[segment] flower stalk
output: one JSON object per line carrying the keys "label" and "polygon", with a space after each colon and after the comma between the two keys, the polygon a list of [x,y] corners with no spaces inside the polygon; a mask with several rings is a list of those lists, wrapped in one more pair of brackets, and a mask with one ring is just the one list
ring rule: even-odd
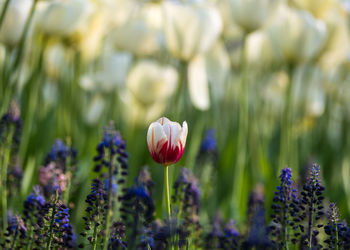
{"label": "flower stalk", "polygon": [[169,219],[170,221],[171,217],[171,213],[170,198],[169,186],[168,175],[168,167],[170,166],[165,166],[165,171],[164,176],[166,192],[166,203],[167,211]]}

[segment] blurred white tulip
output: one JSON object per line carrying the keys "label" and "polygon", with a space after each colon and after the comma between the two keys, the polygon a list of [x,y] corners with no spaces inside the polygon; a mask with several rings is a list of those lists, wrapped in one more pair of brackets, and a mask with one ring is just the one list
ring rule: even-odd
{"label": "blurred white tulip", "polygon": [[164,25],[166,44],[169,51],[176,58],[184,60],[189,60],[198,54],[204,53],[210,49],[215,42],[222,31],[223,25],[220,15],[217,9],[209,5],[195,4],[173,1],[168,1],[163,3],[165,20],[164,21]]}
{"label": "blurred white tulip", "polygon": [[[31,0],[11,0],[10,2],[0,30],[0,42],[4,44],[5,46],[12,47],[16,46],[19,42],[23,33],[25,24],[28,18],[29,14],[33,1]],[[0,9],[2,9],[5,1],[0,1]]]}
{"label": "blurred white tulip", "polygon": [[62,75],[63,66],[67,64],[66,52],[64,46],[60,43],[55,43],[47,48],[45,53],[44,56],[44,65],[46,72],[50,78],[57,78]]}
{"label": "blurred white tulip", "polygon": [[129,90],[125,90],[125,91],[121,93],[121,102],[127,112],[123,112],[124,119],[130,124],[136,125],[147,126],[149,125],[149,123],[160,117],[164,111],[167,103],[164,101],[159,101],[152,104],[146,106],[138,101],[135,97]]}
{"label": "blurred white tulip", "polygon": [[309,11],[314,16],[318,18],[321,18],[328,14],[328,13],[336,3],[338,1],[336,0],[289,0],[292,4],[293,6]]}
{"label": "blurred white tulip", "polygon": [[228,76],[230,72],[230,59],[227,51],[224,45],[220,40],[205,54],[205,64],[206,68],[207,76],[210,86],[211,94],[216,101],[218,101],[223,98],[226,88],[225,84]]}
{"label": "blurred white tulip", "polygon": [[79,50],[84,61],[89,61],[95,58],[100,54],[102,47],[102,42],[108,30],[108,19],[104,10],[94,5],[94,9],[87,20],[80,25],[77,30],[73,35],[72,39],[75,44]]}
{"label": "blurred white tulip", "polygon": [[207,110],[210,106],[210,102],[209,89],[206,70],[205,59],[203,55],[199,55],[192,59],[188,67],[188,84],[190,97],[192,102],[195,107],[201,110]]}
{"label": "blurred white tulip", "polygon": [[57,36],[67,36],[71,34],[76,31],[79,27],[88,17],[91,12],[91,8],[92,8],[90,0],[52,0],[46,7],[41,14],[39,27],[47,34]]}
{"label": "blurred white tulip", "polygon": [[169,66],[164,66],[154,61],[150,60],[142,60],[132,67],[129,73],[127,80],[127,88],[134,96],[138,101],[145,105],[149,105],[156,102],[168,100],[168,99],[174,92],[177,86],[178,75],[176,70]]}
{"label": "blurred white tulip", "polygon": [[102,96],[97,95],[93,97],[93,98],[88,105],[85,114],[85,120],[87,124],[92,125],[96,124],[100,119],[105,107],[105,102]]}
{"label": "blurred white tulip", "polygon": [[132,60],[132,54],[125,52],[117,53],[108,53],[103,59],[99,68],[95,72],[87,73],[83,75],[80,81],[80,85],[84,90],[89,91],[96,91],[109,92],[115,90],[119,86],[125,85],[126,80],[127,76]]}
{"label": "blurred white tulip", "polygon": [[141,8],[133,13],[128,20],[122,25],[113,29],[111,34],[112,38],[112,42],[117,49],[128,51],[140,56],[145,55],[149,55],[159,50],[164,39],[164,36],[161,28],[162,22],[162,14],[160,5],[152,4],[146,4]]}
{"label": "blurred white tulip", "polygon": [[250,34],[247,39],[246,49],[247,51],[247,56],[246,54],[248,64],[260,67],[265,67],[270,65],[278,61],[278,57],[274,54],[272,45],[268,35],[266,31],[264,30],[259,30]]}
{"label": "blurred white tulip", "polygon": [[178,75],[176,70],[169,66],[164,66],[152,60],[142,60],[135,64],[130,71],[127,81],[126,88],[121,94],[120,96],[122,104],[128,112],[124,112],[125,119],[131,124],[140,125],[146,125],[158,117],[161,116],[165,109],[170,97],[174,94],[177,86]]}
{"label": "blurred white tulip", "polygon": [[236,23],[247,33],[251,32],[262,27],[267,21],[269,17],[271,17],[279,3],[281,3],[281,0],[230,0],[231,5],[232,15]]}
{"label": "blurred white tulip", "polygon": [[293,63],[309,61],[318,56],[320,52],[324,47],[327,41],[327,28],[324,22],[315,18],[309,13],[305,11],[297,10],[288,7],[282,4],[278,10],[277,14],[276,14],[274,23],[269,28],[269,36],[275,52],[285,60]]}
{"label": "blurred white tulip", "polygon": [[320,59],[320,64],[324,71],[332,71],[336,68],[341,64],[348,61],[348,58],[350,50],[350,33],[348,24],[350,11],[346,10],[346,6],[339,3],[335,5],[324,20],[327,24],[329,31],[329,38]]}

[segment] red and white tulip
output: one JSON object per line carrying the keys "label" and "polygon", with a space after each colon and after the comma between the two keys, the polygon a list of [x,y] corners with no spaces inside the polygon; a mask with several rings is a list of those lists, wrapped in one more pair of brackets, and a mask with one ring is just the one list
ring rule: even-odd
{"label": "red and white tulip", "polygon": [[161,165],[168,166],[175,163],[180,160],[184,152],[188,130],[187,122],[185,120],[181,128],[180,123],[170,121],[167,117],[163,117],[151,124],[148,130],[147,137],[148,148],[151,155],[154,160]]}

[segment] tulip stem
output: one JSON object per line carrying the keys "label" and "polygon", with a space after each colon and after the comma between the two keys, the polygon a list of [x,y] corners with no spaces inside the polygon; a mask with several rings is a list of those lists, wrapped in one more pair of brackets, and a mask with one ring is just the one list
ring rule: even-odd
{"label": "tulip stem", "polygon": [[169,221],[171,217],[170,198],[169,189],[168,172],[168,167],[170,166],[165,166],[165,173],[164,177],[165,181],[166,195],[167,212],[168,213]]}

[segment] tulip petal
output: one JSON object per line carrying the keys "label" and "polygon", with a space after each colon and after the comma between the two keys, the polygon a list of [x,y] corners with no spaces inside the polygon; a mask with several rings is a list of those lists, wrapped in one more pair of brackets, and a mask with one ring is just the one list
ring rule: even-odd
{"label": "tulip petal", "polygon": [[151,153],[158,152],[166,141],[167,139],[163,129],[160,123],[156,122],[153,122],[150,126],[148,130],[147,137],[147,141],[149,150]]}
{"label": "tulip petal", "polygon": [[188,70],[188,75],[189,91],[191,100],[195,107],[201,110],[206,110],[209,108],[210,104],[208,84],[204,56],[197,56],[190,62]]}
{"label": "tulip petal", "polygon": [[161,118],[156,121],[162,125],[167,124],[165,123],[170,123],[171,122],[168,118],[164,117]]}
{"label": "tulip petal", "polygon": [[188,126],[186,121],[184,121],[182,126],[182,130],[180,136],[180,140],[182,144],[183,147],[185,147],[187,137],[188,131]]}

